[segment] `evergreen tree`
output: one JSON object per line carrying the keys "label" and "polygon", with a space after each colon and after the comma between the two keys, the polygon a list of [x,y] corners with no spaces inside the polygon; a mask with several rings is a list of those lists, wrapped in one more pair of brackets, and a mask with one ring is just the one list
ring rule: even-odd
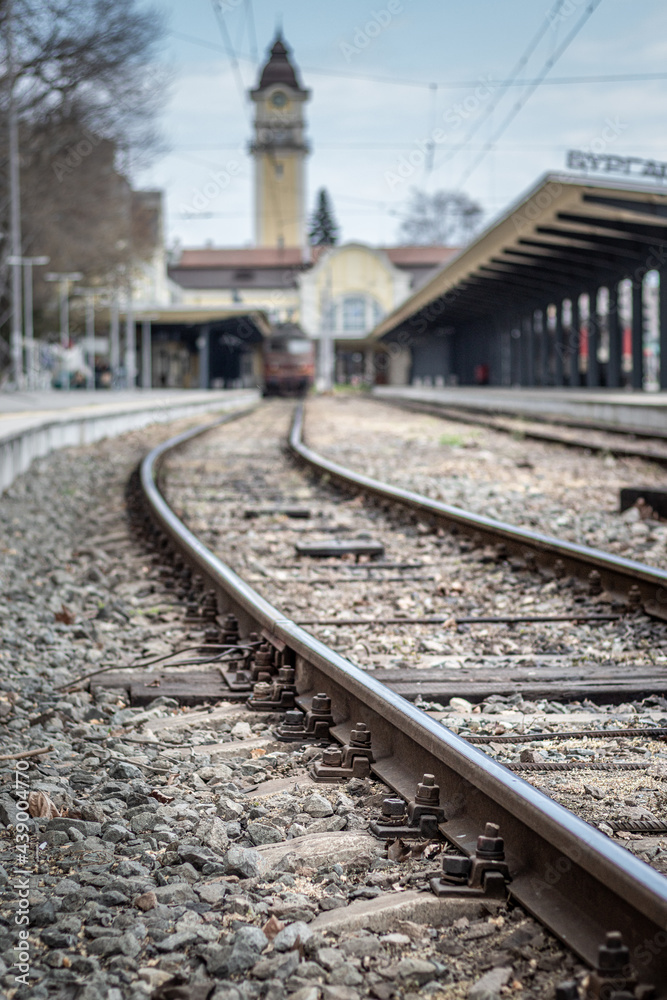
{"label": "evergreen tree", "polygon": [[310,244],[314,246],[331,246],[337,243],[339,236],[339,228],[335,220],[329,197],[326,189],[320,189],[315,210],[312,215],[309,233]]}

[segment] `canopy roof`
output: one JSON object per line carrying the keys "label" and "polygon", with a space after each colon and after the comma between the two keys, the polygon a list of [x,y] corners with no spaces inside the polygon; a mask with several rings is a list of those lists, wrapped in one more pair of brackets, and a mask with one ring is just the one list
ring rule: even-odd
{"label": "canopy roof", "polygon": [[400,329],[420,316],[446,327],[460,321],[532,304],[542,306],[597,285],[639,275],[667,266],[667,188],[631,183],[587,180],[569,175],[550,174],[545,176],[502,217],[448,262],[428,281],[379,324],[370,336],[380,338]]}

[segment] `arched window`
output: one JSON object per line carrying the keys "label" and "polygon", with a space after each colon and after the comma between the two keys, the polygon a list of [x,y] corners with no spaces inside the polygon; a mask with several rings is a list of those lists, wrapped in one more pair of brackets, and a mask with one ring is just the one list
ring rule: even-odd
{"label": "arched window", "polygon": [[343,318],[342,327],[344,332],[363,332],[366,328],[366,298],[363,296],[346,296],[343,300]]}

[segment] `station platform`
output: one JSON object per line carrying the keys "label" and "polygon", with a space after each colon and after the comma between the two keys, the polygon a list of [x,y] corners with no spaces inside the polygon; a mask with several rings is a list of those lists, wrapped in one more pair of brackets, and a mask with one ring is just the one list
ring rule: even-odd
{"label": "station platform", "polygon": [[534,420],[551,421],[576,426],[595,426],[601,429],[621,431],[634,434],[667,437],[667,391],[651,393],[600,389],[573,389],[480,387],[381,386],[377,386],[372,390],[375,398],[428,404],[439,407],[524,417]]}
{"label": "station platform", "polygon": [[161,423],[209,412],[219,412],[251,406],[260,399],[258,389],[222,390],[138,389],[115,392],[86,390],[0,393],[0,492],[8,488],[16,477],[27,470],[32,460],[59,448],[87,444],[156,423]]}

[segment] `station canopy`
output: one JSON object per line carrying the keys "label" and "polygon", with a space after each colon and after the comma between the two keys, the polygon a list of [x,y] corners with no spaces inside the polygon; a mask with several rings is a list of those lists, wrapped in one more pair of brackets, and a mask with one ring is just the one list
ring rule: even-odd
{"label": "station canopy", "polygon": [[370,335],[375,339],[390,337],[418,319],[427,325],[450,326],[501,312],[516,311],[532,303],[550,304],[569,297],[574,293],[630,277],[637,283],[649,270],[667,270],[667,189],[645,184],[590,180],[570,175],[550,174],[543,177],[533,189],[441,269],[429,281],[377,325]]}

